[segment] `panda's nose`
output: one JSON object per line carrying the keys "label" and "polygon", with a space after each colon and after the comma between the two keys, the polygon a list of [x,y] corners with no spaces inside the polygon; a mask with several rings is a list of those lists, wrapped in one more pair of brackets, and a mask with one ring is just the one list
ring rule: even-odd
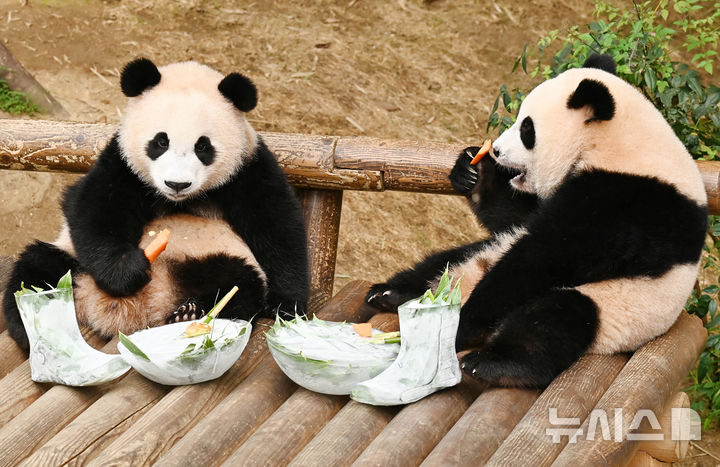
{"label": "panda's nose", "polygon": [[192,182],[183,182],[165,181],[164,183],[170,188],[176,191],[177,192],[179,192],[191,186]]}

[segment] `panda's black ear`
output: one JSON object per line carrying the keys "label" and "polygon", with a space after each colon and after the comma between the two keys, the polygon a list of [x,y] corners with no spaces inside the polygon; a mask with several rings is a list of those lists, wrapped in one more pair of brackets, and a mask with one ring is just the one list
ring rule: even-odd
{"label": "panda's black ear", "polygon": [[222,95],[231,102],[235,107],[244,112],[248,112],[255,108],[257,101],[257,91],[255,86],[250,79],[239,73],[230,73],[219,83],[218,88]]}
{"label": "panda's black ear", "polygon": [[596,68],[610,73],[616,76],[616,64],[614,60],[611,55],[605,54],[599,54],[593,53],[588,57],[583,65],[583,68]]}
{"label": "panda's black ear", "polygon": [[161,75],[158,69],[153,62],[146,58],[139,58],[127,64],[123,69],[121,76],[121,88],[123,93],[128,97],[134,97],[138,96],[148,89],[158,84],[161,79]]}
{"label": "panda's black ear", "polygon": [[586,123],[597,120],[609,120],[613,118],[615,111],[615,101],[606,85],[600,81],[589,79],[583,79],[573,93],[568,99],[567,103],[567,107],[571,109],[579,109],[588,106],[593,110],[593,117],[587,120]]}

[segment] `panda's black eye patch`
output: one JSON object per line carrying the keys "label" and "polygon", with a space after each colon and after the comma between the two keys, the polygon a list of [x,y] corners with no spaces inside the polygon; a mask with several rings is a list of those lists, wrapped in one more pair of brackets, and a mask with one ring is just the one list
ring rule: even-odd
{"label": "panda's black eye patch", "polygon": [[209,165],[213,162],[215,155],[215,149],[210,140],[207,136],[200,136],[195,144],[194,149],[196,155],[201,162],[205,165]]}
{"label": "panda's black eye patch", "polygon": [[535,144],[535,132],[533,120],[529,117],[525,117],[521,123],[520,130],[520,137],[522,142],[525,147],[529,150],[533,149]]}
{"label": "panda's black eye patch", "polygon": [[166,152],[169,146],[169,139],[167,133],[163,132],[158,132],[148,143],[146,149],[147,154],[150,159],[154,160],[156,159]]}

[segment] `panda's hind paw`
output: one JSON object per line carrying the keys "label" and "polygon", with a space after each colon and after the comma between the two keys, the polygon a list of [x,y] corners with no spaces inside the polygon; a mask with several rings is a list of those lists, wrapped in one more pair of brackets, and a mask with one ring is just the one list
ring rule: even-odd
{"label": "panda's hind paw", "polygon": [[459,194],[468,196],[475,186],[478,180],[478,168],[470,163],[480,148],[472,146],[465,149],[460,153],[453,168],[450,173],[449,178],[454,189]]}
{"label": "panda's hind paw", "polygon": [[205,312],[195,300],[189,299],[179,306],[166,320],[166,324],[169,324],[178,322],[195,320],[205,316]]}

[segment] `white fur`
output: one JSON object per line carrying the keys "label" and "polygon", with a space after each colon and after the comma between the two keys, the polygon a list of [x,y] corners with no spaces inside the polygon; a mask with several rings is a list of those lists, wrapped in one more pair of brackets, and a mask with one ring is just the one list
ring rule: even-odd
{"label": "white fur", "polygon": [[686,264],[675,267],[659,278],[643,277],[611,280],[583,285],[575,288],[595,301],[599,309],[599,326],[596,338],[589,351],[593,353],[609,353],[635,350],[653,338],[666,332],[673,324],[682,310],[686,300],[686,294],[681,292],[691,290],[697,276],[698,268],[696,264],[690,265]]}
{"label": "white fur", "polygon": [[[525,182],[518,189],[533,192],[544,198],[549,197],[571,170],[584,170],[595,168],[657,178],[673,185],[682,193],[700,204],[707,203],[706,193],[696,164],[660,113],[640,92],[622,79],[599,69],[580,68],[570,70],[537,86],[526,98],[521,105],[516,123],[499,137],[493,145],[495,151],[500,153],[499,162],[505,165],[526,169]],[[582,80],[587,78],[599,81],[606,85],[615,101],[615,115],[608,121],[585,122],[591,116],[589,108],[573,109],[567,108],[567,101]],[[533,119],[536,133],[536,141],[533,150],[526,149],[520,139],[520,124],[527,115]]]}

